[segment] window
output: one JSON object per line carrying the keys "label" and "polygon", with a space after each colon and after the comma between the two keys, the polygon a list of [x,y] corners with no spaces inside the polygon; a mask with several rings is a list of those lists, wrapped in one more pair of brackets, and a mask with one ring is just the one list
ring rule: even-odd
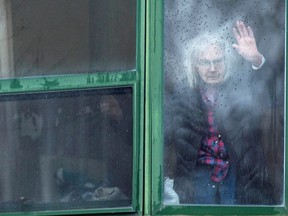
{"label": "window", "polygon": [[[165,1],[154,4],[150,16],[153,17],[149,27],[151,39],[149,37],[150,74],[148,82],[152,101],[150,106],[151,132],[149,143],[153,147],[151,153],[152,172],[151,215],[182,214],[192,215],[204,214],[272,214],[285,212],[286,205],[285,188],[284,114],[285,82],[285,2],[281,1],[211,1],[206,1]],[[246,39],[257,47],[256,54],[258,63],[246,55],[242,45]],[[155,73],[156,71],[163,71],[163,76]]]}
{"label": "window", "polygon": [[177,0],[0,0],[0,123],[0,215],[12,214],[39,215],[196,215],[287,215],[287,201],[286,166],[286,89],[285,63],[286,1],[252,0]]}
{"label": "window", "polygon": [[140,167],[142,159],[141,125],[143,125],[143,86],[142,81],[144,76],[143,65],[144,41],[143,28],[144,2],[129,0],[30,0],[26,1],[18,0],[7,1],[3,0],[1,4],[1,23],[0,30],[1,44],[0,73],[2,78],[0,82],[1,90],[0,100],[2,125],[1,130],[2,141],[1,146],[0,213],[11,213],[24,212],[39,213],[44,211],[49,215],[66,214],[105,213],[136,213],[141,211],[142,184]]}

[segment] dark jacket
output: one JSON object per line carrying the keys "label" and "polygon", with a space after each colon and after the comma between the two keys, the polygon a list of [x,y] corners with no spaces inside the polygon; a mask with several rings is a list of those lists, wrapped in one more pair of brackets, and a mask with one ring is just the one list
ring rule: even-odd
{"label": "dark jacket", "polygon": [[[273,204],[274,202],[272,189],[266,169],[264,157],[264,150],[261,142],[261,132],[260,128],[261,114],[261,109],[256,108],[250,93],[241,91],[226,84],[217,87],[218,97],[217,106],[215,112],[215,120],[229,155],[230,161],[236,169],[236,185],[235,204]],[[179,197],[181,203],[193,203],[193,196],[194,192],[193,183],[193,174],[197,165],[198,151],[202,139],[207,133],[208,127],[207,116],[207,112],[200,93],[199,88],[192,89],[188,87],[179,94],[175,94],[169,115],[174,116],[167,125],[165,139],[165,143],[173,143],[176,154],[176,167],[174,177],[174,188]]]}

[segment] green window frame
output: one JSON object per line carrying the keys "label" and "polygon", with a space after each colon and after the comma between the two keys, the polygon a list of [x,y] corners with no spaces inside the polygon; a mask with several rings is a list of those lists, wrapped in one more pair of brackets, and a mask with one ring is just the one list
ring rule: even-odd
{"label": "green window frame", "polygon": [[[164,35],[164,0],[137,0],[136,25],[136,66],[134,70],[90,73],[85,74],[63,75],[2,79],[0,81],[0,96],[29,94],[51,92],[60,92],[70,90],[107,89],[115,87],[131,87],[133,95],[133,187],[132,207],[121,208],[100,208],[90,209],[38,211],[28,212],[12,212],[8,214],[15,215],[82,215],[89,214],[150,215],[260,215],[284,215],[288,214],[287,208],[288,204],[287,198],[288,194],[287,186],[285,181],[285,202],[283,206],[279,207],[259,206],[260,207],[240,206],[191,206],[187,205],[171,206],[162,205],[163,181],[163,86],[163,61],[164,55],[163,51],[164,45],[163,39]],[[285,163],[285,180],[288,177],[287,160]],[[287,138],[287,129],[285,129],[285,141]],[[286,12],[287,10],[287,1],[285,1]],[[0,215],[8,215],[5,213],[0,213]],[[287,148],[285,152],[287,156]],[[285,95],[287,102],[287,95]]]}
{"label": "green window frame", "polygon": [[[164,80],[163,81],[164,65],[164,0],[154,1],[156,0],[147,0],[147,54],[146,97],[150,99],[146,104],[146,120],[145,163],[151,164],[151,166],[146,166],[145,177],[145,199],[144,212],[148,215],[288,215],[287,209],[288,205],[287,196],[287,159],[284,163],[284,201],[283,206],[226,206],[180,205],[164,205],[162,202],[163,197],[164,179],[163,173],[164,165],[163,161],[164,147],[163,108],[163,96]],[[287,140],[287,121],[284,125],[284,140]],[[285,20],[287,29],[287,1],[285,1]],[[287,108],[287,90],[285,90],[285,104]],[[287,69],[287,57],[285,57],[285,66]],[[285,110],[283,115],[287,115],[287,110]],[[287,44],[284,51],[287,52]],[[287,76],[284,81],[287,83]],[[285,153],[287,156],[287,147]]]}
{"label": "green window frame", "polygon": [[[145,47],[145,1],[137,0],[136,13],[136,36],[135,69],[123,71],[99,71],[91,73],[86,73],[67,75],[56,75],[12,78],[0,80],[0,96],[12,96],[39,93],[59,92],[60,93],[69,90],[82,91],[92,89],[105,89],[121,87],[128,87],[132,89],[133,103],[133,175],[133,181],[132,202],[130,207],[97,208],[65,210],[53,210],[45,211],[39,210],[33,211],[11,212],[8,214],[19,215],[68,215],[116,213],[137,214],[141,215],[143,199],[142,197],[143,185],[143,147],[144,107],[144,101]],[[7,215],[7,213],[0,213],[0,215]]]}

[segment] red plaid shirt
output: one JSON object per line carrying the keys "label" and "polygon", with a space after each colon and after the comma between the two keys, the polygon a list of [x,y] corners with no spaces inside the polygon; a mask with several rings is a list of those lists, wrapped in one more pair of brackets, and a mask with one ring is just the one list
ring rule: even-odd
{"label": "red plaid shirt", "polygon": [[214,123],[213,110],[215,103],[216,105],[216,100],[214,100],[215,95],[215,91],[211,89],[207,91],[201,91],[202,95],[202,98],[206,105],[208,110],[208,120],[209,128],[207,136],[202,139],[201,147],[199,148],[198,155],[198,163],[208,165],[213,167],[213,170],[211,174],[211,180],[215,182],[220,182],[225,178],[227,174],[229,169],[228,154],[226,150],[220,134],[217,127]]}

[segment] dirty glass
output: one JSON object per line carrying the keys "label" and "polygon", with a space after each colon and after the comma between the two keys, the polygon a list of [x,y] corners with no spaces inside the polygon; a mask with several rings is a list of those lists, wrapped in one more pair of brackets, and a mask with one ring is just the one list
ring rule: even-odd
{"label": "dirty glass", "polygon": [[1,136],[0,179],[0,212],[21,211],[54,210],[125,207],[130,207],[132,198],[132,168],[133,164],[132,155],[133,130],[132,103],[132,88],[126,87],[125,88],[97,89],[78,91],[66,91],[58,93],[40,93],[11,96],[1,96],[0,101]]}
{"label": "dirty glass", "polygon": [[102,71],[111,71],[130,70],[135,68],[136,20],[136,0],[24,0],[10,0],[12,1],[0,0],[1,17],[0,24],[0,44],[1,48],[0,67],[0,77],[3,78],[66,74],[84,73]]}
{"label": "dirty glass", "polygon": [[188,204],[199,205],[277,205],[281,206],[285,202],[284,189],[284,122],[285,38],[285,1],[279,0],[204,0],[180,1],[166,0],[164,4],[164,148],[164,173],[163,204],[170,205]]}

